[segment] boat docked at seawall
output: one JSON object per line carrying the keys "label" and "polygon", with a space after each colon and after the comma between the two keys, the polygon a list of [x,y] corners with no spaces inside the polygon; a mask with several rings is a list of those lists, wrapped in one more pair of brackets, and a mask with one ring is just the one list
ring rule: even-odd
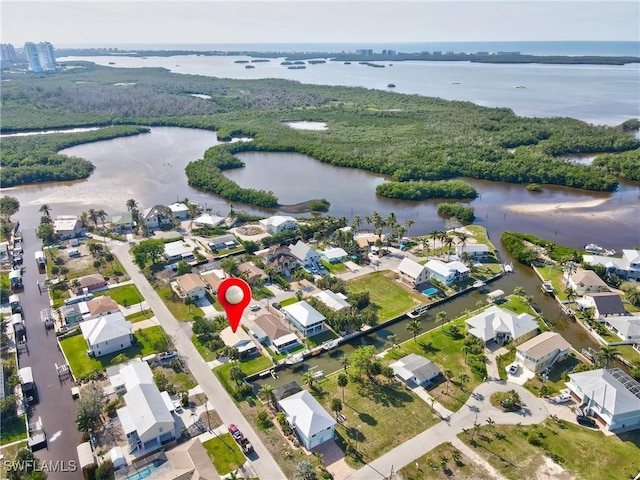
{"label": "boat docked at seawall", "polygon": [[513,264],[509,263],[510,264],[504,264],[502,265],[503,269],[504,272],[508,273],[512,273],[513,271]]}
{"label": "boat docked at seawall", "polygon": [[474,288],[481,288],[485,286],[487,284],[483,281],[479,280],[475,282],[474,282],[472,286]]}
{"label": "boat docked at seawall", "polygon": [[541,287],[542,291],[547,294],[553,295],[555,291],[555,290],[551,281],[543,281]]}
{"label": "boat docked at seawall", "polygon": [[322,348],[326,351],[332,350],[336,348],[337,347],[339,342],[338,341],[337,339],[333,339],[335,340],[330,340],[325,342],[322,344]]}
{"label": "boat docked at seawall", "polygon": [[429,308],[429,305],[422,305],[407,313],[408,318],[416,318],[426,313]]}
{"label": "boat docked at seawall", "polygon": [[616,251],[614,250],[605,249],[596,244],[587,244],[584,248],[585,251],[594,254],[607,256],[611,256],[616,254]]}
{"label": "boat docked at seawall", "polygon": [[300,363],[304,361],[304,356],[302,353],[298,353],[290,356],[285,359],[285,364],[288,365],[295,365]]}

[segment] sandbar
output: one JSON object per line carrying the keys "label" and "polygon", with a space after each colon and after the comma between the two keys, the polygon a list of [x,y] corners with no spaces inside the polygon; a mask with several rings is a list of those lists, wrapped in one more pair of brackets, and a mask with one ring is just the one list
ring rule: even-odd
{"label": "sandbar", "polygon": [[506,206],[506,209],[520,213],[544,213],[553,212],[561,210],[586,209],[589,208],[597,207],[609,201],[609,199],[599,199],[577,202],[553,203],[539,203],[521,204]]}

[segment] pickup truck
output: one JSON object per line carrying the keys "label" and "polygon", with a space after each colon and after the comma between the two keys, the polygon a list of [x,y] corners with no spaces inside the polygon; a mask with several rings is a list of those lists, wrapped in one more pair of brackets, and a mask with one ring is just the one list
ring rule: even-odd
{"label": "pickup truck", "polygon": [[234,439],[238,444],[241,448],[244,454],[247,455],[254,451],[253,447],[251,444],[237,427],[235,424],[230,424],[228,428]]}

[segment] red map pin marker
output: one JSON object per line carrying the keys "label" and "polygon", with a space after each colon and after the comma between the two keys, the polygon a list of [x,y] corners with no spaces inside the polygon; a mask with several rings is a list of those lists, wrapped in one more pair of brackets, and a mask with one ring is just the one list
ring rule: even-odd
{"label": "red map pin marker", "polygon": [[232,331],[235,333],[238,327],[244,310],[251,301],[251,290],[249,285],[243,280],[239,278],[230,278],[224,280],[220,285],[217,292],[217,299],[226,312]]}

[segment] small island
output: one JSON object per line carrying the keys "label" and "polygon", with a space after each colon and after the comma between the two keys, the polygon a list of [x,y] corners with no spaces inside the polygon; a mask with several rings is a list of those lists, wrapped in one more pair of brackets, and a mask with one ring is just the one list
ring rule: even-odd
{"label": "small island", "polygon": [[387,88],[394,88],[397,86],[393,83],[389,83],[387,86]]}

